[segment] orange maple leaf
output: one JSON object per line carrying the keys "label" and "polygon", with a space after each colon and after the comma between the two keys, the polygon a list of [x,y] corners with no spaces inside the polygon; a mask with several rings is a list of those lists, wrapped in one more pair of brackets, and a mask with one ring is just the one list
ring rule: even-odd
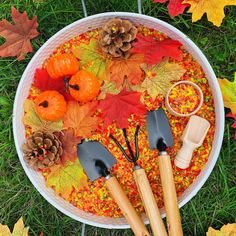
{"label": "orange maple leaf", "polygon": [[202,18],[203,14],[206,13],[207,15],[208,20],[212,22],[215,25],[219,27],[221,25],[222,21],[225,16],[224,11],[224,7],[227,5],[236,5],[236,0],[189,0],[184,0],[183,3],[184,4],[190,4],[191,7],[189,8],[188,12],[192,13],[192,21],[195,22]]}
{"label": "orange maple leaf", "polygon": [[13,6],[11,10],[12,14],[12,18],[15,24],[12,24],[5,20],[0,21],[0,35],[6,39],[6,42],[2,45],[0,47],[0,57],[5,57],[16,56],[19,61],[25,58],[25,56],[28,52],[32,52],[32,46],[30,40],[38,36],[39,33],[36,28],[37,28],[38,24],[37,20],[37,16],[36,16],[31,20],[29,20],[29,19],[26,12],[21,13],[15,9]]}
{"label": "orange maple leaf", "polygon": [[75,136],[78,137],[88,138],[91,134],[92,131],[95,131],[98,125],[98,118],[92,116],[94,113],[97,107],[97,102],[93,102],[87,103],[84,105],[79,105],[77,102],[71,101],[67,103],[67,111],[64,117],[63,122],[63,126],[65,129],[69,128],[73,128],[75,132]]}
{"label": "orange maple leaf", "polygon": [[139,83],[143,78],[144,73],[143,72],[140,67],[140,64],[144,62],[144,56],[141,54],[133,54],[127,59],[116,59],[111,63],[110,70],[111,77],[110,80],[116,82],[116,85],[118,89],[124,82],[126,78],[131,84],[135,85]]}

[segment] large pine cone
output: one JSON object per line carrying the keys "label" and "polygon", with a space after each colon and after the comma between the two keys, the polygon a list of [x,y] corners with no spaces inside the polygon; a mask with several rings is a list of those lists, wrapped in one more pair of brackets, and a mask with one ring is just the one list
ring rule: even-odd
{"label": "large pine cone", "polygon": [[99,42],[101,48],[105,53],[109,54],[114,57],[123,57],[128,58],[130,54],[129,50],[132,48],[132,43],[136,37],[137,31],[137,29],[130,21],[117,18],[109,20],[102,29],[102,31],[100,35]]}
{"label": "large pine cone", "polygon": [[61,156],[63,152],[62,145],[58,137],[51,133],[42,131],[37,131],[32,134],[23,145],[22,150],[23,148],[24,157],[25,161],[29,164],[29,166],[37,170],[39,168],[41,169],[49,167],[60,163],[60,156]]}

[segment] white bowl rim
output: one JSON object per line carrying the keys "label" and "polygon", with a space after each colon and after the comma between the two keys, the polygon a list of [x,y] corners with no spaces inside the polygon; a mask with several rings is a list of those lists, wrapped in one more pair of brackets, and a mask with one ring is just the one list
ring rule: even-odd
{"label": "white bowl rim", "polygon": [[[45,48],[49,42],[53,41],[57,36],[61,34],[69,28],[81,22],[98,18],[99,17],[108,17],[106,16],[115,17],[133,17],[145,19],[149,20],[169,29],[181,37],[185,39],[190,46],[200,55],[202,60],[205,64],[209,72],[214,79],[212,82],[214,84],[216,92],[218,95],[218,105],[220,114],[219,115],[219,120],[218,129],[219,131],[216,142],[216,147],[214,150],[214,158],[208,167],[208,170],[201,179],[196,188],[192,190],[190,194],[179,203],[180,208],[193,198],[201,188],[208,178],[212,171],[218,158],[220,151],[223,138],[224,130],[224,111],[223,100],[221,94],[220,88],[213,70],[205,56],[198,47],[194,44],[192,40],[188,38],[185,34],[173,26],[163,21],[150,16],[145,15],[136,13],[122,12],[107,12],[89,16],[76,21],[70,24],[59,31],[47,40],[38,50],[32,58],[25,70],[22,76],[23,78],[26,73],[27,69],[30,68],[32,62],[35,57],[37,57],[41,50]],[[13,131],[15,144],[18,156],[25,172],[30,180],[34,186],[47,201],[60,211],[74,219],[83,223],[98,227],[106,228],[121,229],[130,228],[129,224],[119,225],[110,225],[99,223],[92,221],[84,219],[75,214],[71,213],[59,205],[55,200],[50,197],[44,192],[39,190],[37,183],[29,172],[26,163],[20,158],[21,154],[21,148],[18,144],[18,141],[16,125],[16,117],[15,115],[17,107],[17,98],[20,97],[20,89],[22,85],[22,80],[20,80],[15,97],[13,111]],[[166,214],[161,214],[164,216]]]}

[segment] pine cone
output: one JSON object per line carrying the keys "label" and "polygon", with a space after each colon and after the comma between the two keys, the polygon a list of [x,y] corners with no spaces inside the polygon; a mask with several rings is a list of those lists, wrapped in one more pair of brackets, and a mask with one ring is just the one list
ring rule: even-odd
{"label": "pine cone", "polygon": [[128,58],[130,54],[129,50],[132,48],[132,43],[136,37],[137,31],[137,29],[130,21],[117,18],[109,20],[102,29],[99,40],[99,44],[101,48],[105,53],[109,54],[114,57],[123,57]]}
{"label": "pine cone", "polygon": [[22,147],[25,161],[29,164],[29,166],[37,170],[39,168],[41,169],[49,167],[54,165],[55,164],[59,164],[60,160],[60,156],[61,156],[63,152],[62,145],[58,138],[58,137],[51,133],[42,131],[37,131],[32,134],[23,145]]}

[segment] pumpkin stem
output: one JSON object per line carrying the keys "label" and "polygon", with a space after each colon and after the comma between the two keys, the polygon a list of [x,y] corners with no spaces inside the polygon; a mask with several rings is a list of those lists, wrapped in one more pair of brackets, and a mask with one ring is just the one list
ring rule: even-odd
{"label": "pumpkin stem", "polygon": [[41,102],[39,105],[39,106],[43,106],[44,108],[48,107],[48,101],[44,100],[46,101]]}
{"label": "pumpkin stem", "polygon": [[69,77],[65,77],[64,79],[64,83],[66,90],[67,94],[69,90],[68,86],[69,88],[69,80],[70,78]]}
{"label": "pumpkin stem", "polygon": [[68,86],[74,89],[77,90],[81,89],[78,87],[80,86],[76,84],[74,85],[70,85]]}

